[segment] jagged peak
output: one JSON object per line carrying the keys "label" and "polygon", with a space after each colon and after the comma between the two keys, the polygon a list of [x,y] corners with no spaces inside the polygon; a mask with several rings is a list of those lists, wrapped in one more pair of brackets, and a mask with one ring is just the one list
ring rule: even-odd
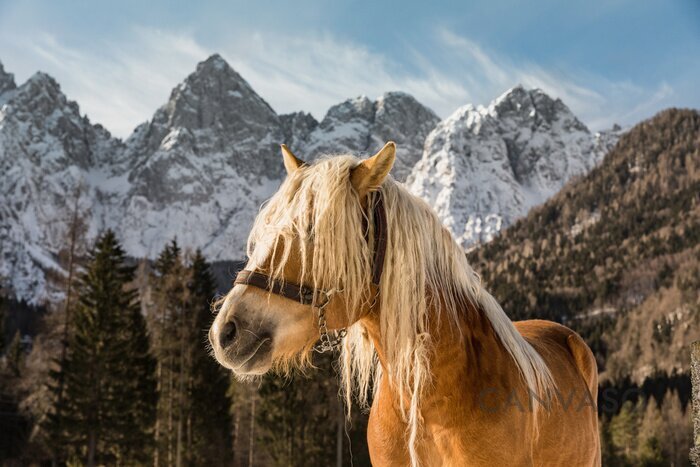
{"label": "jagged peak", "polygon": [[218,53],[213,53],[215,54],[210,55],[207,59],[202,62],[203,63],[211,64],[217,66],[224,67],[229,66],[229,65],[225,59]]}
{"label": "jagged peak", "polygon": [[377,100],[379,101],[384,100],[391,100],[395,99],[397,100],[406,99],[415,101],[416,100],[411,94],[401,91],[387,91],[382,94]]}
{"label": "jagged peak", "polygon": [[223,57],[217,53],[215,53],[203,61],[198,63],[196,70],[194,73],[195,75],[204,73],[205,74],[217,74],[222,73],[226,74],[235,71]]}
{"label": "jagged peak", "polygon": [[57,92],[61,92],[60,84],[50,75],[46,73],[41,71],[37,71],[24,83],[19,88],[27,88],[37,86],[43,88],[47,88],[53,90]]}
{"label": "jagged peak", "polygon": [[372,103],[371,99],[369,99],[367,95],[363,94],[359,95],[354,98],[350,98],[345,101],[345,103],[351,103],[354,105],[362,105],[368,102]]}
{"label": "jagged peak", "polygon": [[549,95],[539,88],[526,89],[522,84],[517,84],[517,85],[509,89],[492,101],[489,107],[492,107],[496,109],[501,108],[519,107],[532,104],[536,100],[546,102],[556,102]]}
{"label": "jagged peak", "polygon": [[15,89],[16,85],[14,79],[14,74],[5,71],[4,67],[2,62],[0,60],[0,94]]}
{"label": "jagged peak", "polygon": [[583,131],[588,131],[584,124],[580,122],[566,104],[560,98],[553,98],[540,88],[525,89],[520,83],[501,95],[489,104],[490,105],[483,110],[494,117],[501,118],[509,115],[519,119],[542,120],[551,123],[557,120],[566,120]]}
{"label": "jagged peak", "polygon": [[[246,120],[254,114],[259,118],[268,119],[272,125],[277,117],[274,111],[265,100],[260,97],[241,75],[232,68],[220,54],[213,54],[205,60],[198,63],[195,70],[173,89],[167,103],[156,112],[153,121],[170,126],[182,126],[188,128],[204,128],[217,123],[225,126],[238,125],[235,120]],[[237,109],[246,108],[244,114]]]}
{"label": "jagged peak", "polygon": [[35,73],[14,91],[11,95],[11,102],[19,109],[31,109],[32,112],[39,112],[47,116],[56,109],[62,109],[68,111],[80,119],[81,117],[78,104],[74,101],[68,99],[62,91],[59,83],[50,75],[44,72],[39,71]]}
{"label": "jagged peak", "polygon": [[410,109],[409,112],[419,114],[423,118],[429,120],[433,120],[436,124],[440,119],[434,111],[423,104],[410,94],[400,91],[390,91],[385,93],[377,99],[376,104],[377,116],[383,112],[388,108],[400,109],[397,111],[405,111],[405,109]]}
{"label": "jagged peak", "polygon": [[522,84],[519,83],[507,90],[495,99],[492,103],[497,105],[499,103],[507,100],[511,100],[521,98],[527,95],[529,93]]}
{"label": "jagged peak", "polygon": [[257,95],[252,88],[243,77],[232,68],[220,54],[213,54],[205,60],[198,63],[195,70],[185,78],[185,80],[175,87],[171,96],[171,100],[181,93],[188,92],[198,95],[206,94],[216,96],[237,90],[242,91],[246,94]]}
{"label": "jagged peak", "polygon": [[354,98],[350,98],[329,108],[324,119],[325,120],[329,118],[341,118],[344,116],[353,116],[374,114],[374,102],[365,95],[361,95]]}
{"label": "jagged peak", "polygon": [[310,112],[302,111],[296,111],[288,113],[278,115],[280,119],[286,121],[304,121],[315,124],[318,124],[318,122],[315,118]]}

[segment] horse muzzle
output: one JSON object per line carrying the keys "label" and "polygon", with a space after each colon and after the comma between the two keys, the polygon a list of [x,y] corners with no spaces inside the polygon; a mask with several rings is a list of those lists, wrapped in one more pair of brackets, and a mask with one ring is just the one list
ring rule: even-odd
{"label": "horse muzzle", "polygon": [[231,317],[218,327],[215,322],[209,333],[209,339],[218,361],[226,367],[241,375],[252,375],[265,373],[271,365],[273,344],[272,333],[260,326],[253,326],[239,318]]}

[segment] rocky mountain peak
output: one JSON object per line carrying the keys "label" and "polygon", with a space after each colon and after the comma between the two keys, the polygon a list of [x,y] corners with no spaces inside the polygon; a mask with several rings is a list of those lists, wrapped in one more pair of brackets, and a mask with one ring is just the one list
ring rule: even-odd
{"label": "rocky mountain peak", "polygon": [[238,91],[244,91],[248,94],[255,94],[251,87],[242,76],[235,71],[220,55],[214,54],[205,60],[197,64],[196,68],[184,81],[181,85],[182,89],[187,89],[191,92],[202,97],[214,95],[218,97],[225,97],[229,92]]}
{"label": "rocky mountain peak", "polygon": [[308,144],[309,138],[311,134],[319,124],[317,120],[310,113],[302,112],[294,112],[292,113],[280,115],[280,120],[283,127],[284,141],[287,145],[295,150],[298,147]]}
{"label": "rocky mountain peak", "polygon": [[301,145],[300,153],[307,157],[312,158],[325,154],[352,153],[371,153],[378,150],[389,140],[395,141],[398,146],[397,159],[392,173],[397,180],[404,181],[411,168],[420,157],[425,138],[440,120],[434,112],[421,104],[410,95],[402,92],[387,92],[374,101],[365,96],[360,96],[345,101],[330,108],[322,120],[305,139],[305,143]]}
{"label": "rocky mountain peak", "polygon": [[339,123],[346,123],[355,120],[361,120],[367,122],[373,120],[375,111],[374,102],[363,95],[353,99],[349,99],[341,103],[331,107],[320,124],[321,128],[329,128]]}
{"label": "rocky mountain peak", "polygon": [[241,124],[252,120],[278,124],[275,112],[221,56],[215,54],[197,65],[197,69],[180,84],[174,88],[168,102],[156,116],[159,122],[170,127],[182,127],[190,129],[213,128],[238,128]]}
{"label": "rocky mountain peak", "polygon": [[227,71],[232,69],[226,60],[218,53],[214,53],[205,60],[199,63],[198,64],[196,73],[206,72],[206,70],[213,70],[213,72],[220,71]]}
{"label": "rocky mountain peak", "polygon": [[618,134],[607,134],[603,137],[592,134],[559,99],[553,99],[539,89],[528,90],[519,85],[497,98],[487,107],[463,106],[442,122],[426,137],[424,153],[413,169],[408,181],[410,189],[435,207],[443,221],[465,247],[489,240],[500,230],[555,193],[573,176],[587,172],[601,159],[606,149],[617,140]]}
{"label": "rocky mountain peak", "polygon": [[16,88],[16,85],[14,79],[14,75],[5,71],[3,64],[0,61],[0,94],[10,91]]}
{"label": "rocky mountain peak", "polygon": [[528,121],[537,124],[553,125],[558,121],[567,126],[583,131],[588,131],[585,125],[577,119],[568,107],[558,98],[554,99],[539,88],[527,90],[521,85],[517,85],[506,92],[492,102],[488,109],[491,114],[501,119],[512,118],[521,123]]}
{"label": "rocky mountain peak", "polygon": [[47,118],[53,115],[57,112],[65,116],[69,115],[74,118],[80,118],[79,106],[74,101],[70,101],[63,93],[60,86],[56,80],[48,74],[42,72],[38,72],[33,75],[24,83],[18,87],[11,97],[13,112],[17,112],[30,113],[38,123],[42,124],[51,122],[42,122],[37,119],[41,118]]}
{"label": "rocky mountain peak", "polygon": [[[167,103],[156,111],[152,120],[136,129],[127,142],[126,162],[131,166],[143,165],[144,158],[154,162],[154,154],[158,153],[159,167],[187,165],[191,162],[188,158],[208,154],[222,154],[227,160],[227,164],[241,169],[246,173],[254,173],[258,176],[268,175],[272,177],[278,176],[278,164],[271,164],[273,155],[277,157],[277,145],[283,141],[282,123],[276,113],[220,55],[213,55],[206,60],[198,64],[196,70],[174,88]],[[165,202],[171,189],[159,192],[158,197]],[[177,169],[168,169],[171,173]]]}

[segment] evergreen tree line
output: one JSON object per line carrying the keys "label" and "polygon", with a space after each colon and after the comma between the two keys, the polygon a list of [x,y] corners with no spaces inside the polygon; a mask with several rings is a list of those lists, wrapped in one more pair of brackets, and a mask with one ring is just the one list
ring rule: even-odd
{"label": "evergreen tree line", "polygon": [[[347,424],[339,399],[333,355],[318,356],[314,369],[285,378],[272,374],[255,383],[236,382],[208,353],[207,331],[214,317],[210,307],[217,290],[210,266],[199,251],[187,255],[174,240],[168,243],[154,262],[136,262],[127,258],[114,233],[107,230],[76,264],[73,282],[60,281],[66,300],[45,316],[31,346],[23,343],[18,330],[12,339],[0,338],[0,429],[0,465],[39,463],[55,465],[251,466],[360,465],[369,465],[365,437],[366,415],[356,411],[352,425]],[[7,323],[3,315],[0,301],[0,325]]]}
{"label": "evergreen tree line", "polygon": [[[128,260],[114,233],[109,230],[98,238],[74,283],[67,286],[66,305],[47,319],[43,334],[36,336],[34,349],[19,349],[14,340],[3,356],[1,393],[9,392],[11,401],[0,401],[4,409],[0,416],[3,426],[0,462],[50,461],[54,465],[228,465],[231,455],[229,421],[228,376],[209,355],[205,346],[206,330],[212,318],[209,305],[215,293],[214,281],[204,257],[198,251],[186,259],[174,240],[165,248],[150,271],[146,262],[137,266]],[[46,371],[37,370],[31,362],[35,350],[52,357]],[[33,402],[41,398],[46,399],[39,409]],[[18,421],[4,416],[11,411]],[[22,357],[29,357],[29,364],[23,364]],[[65,325],[59,332],[55,330],[63,321]]]}
{"label": "evergreen tree line", "polygon": [[601,437],[603,465],[613,467],[636,467],[691,466],[688,455],[692,442],[691,404],[683,406],[681,399],[676,391],[671,390],[666,392],[660,403],[654,397],[640,398],[635,402],[629,400],[624,403],[618,413],[612,416],[604,415],[601,419]]}

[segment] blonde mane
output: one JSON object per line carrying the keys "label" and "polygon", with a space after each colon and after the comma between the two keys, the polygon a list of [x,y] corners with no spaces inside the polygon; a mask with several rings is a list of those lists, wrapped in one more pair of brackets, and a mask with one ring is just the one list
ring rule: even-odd
{"label": "blonde mane", "polygon": [[[480,278],[468,264],[465,254],[426,203],[411,194],[389,176],[380,187],[385,201],[388,231],[386,254],[380,288],[380,328],[387,375],[399,394],[408,394],[399,402],[408,428],[408,444],[413,465],[417,464],[416,444],[421,428],[420,406],[422,390],[431,382],[430,353],[433,345],[428,326],[429,312],[439,308],[457,329],[465,303],[473,303],[488,320],[503,346],[512,357],[528,387],[544,395],[553,385],[550,372],[540,355],[525,341],[497,302],[481,285]],[[291,253],[292,238],[299,238],[301,265],[312,265],[302,270],[299,280],[312,288],[343,290],[347,316],[352,323],[358,319],[357,313],[374,299],[370,292],[372,229],[371,209],[367,221],[356,192],[350,182],[349,173],[360,161],[351,155],[322,159],[291,174],[261,211],[252,229],[248,244],[248,254],[253,264],[260,264],[274,252],[281,259],[270,267],[273,278],[281,279],[284,265]],[[357,323],[348,329],[341,356],[344,393],[349,412],[353,395],[366,407],[371,384],[379,381],[381,368],[372,342],[367,337],[361,324]],[[440,290],[441,307],[432,306],[431,298]],[[368,224],[370,241],[366,242],[364,230]]]}

